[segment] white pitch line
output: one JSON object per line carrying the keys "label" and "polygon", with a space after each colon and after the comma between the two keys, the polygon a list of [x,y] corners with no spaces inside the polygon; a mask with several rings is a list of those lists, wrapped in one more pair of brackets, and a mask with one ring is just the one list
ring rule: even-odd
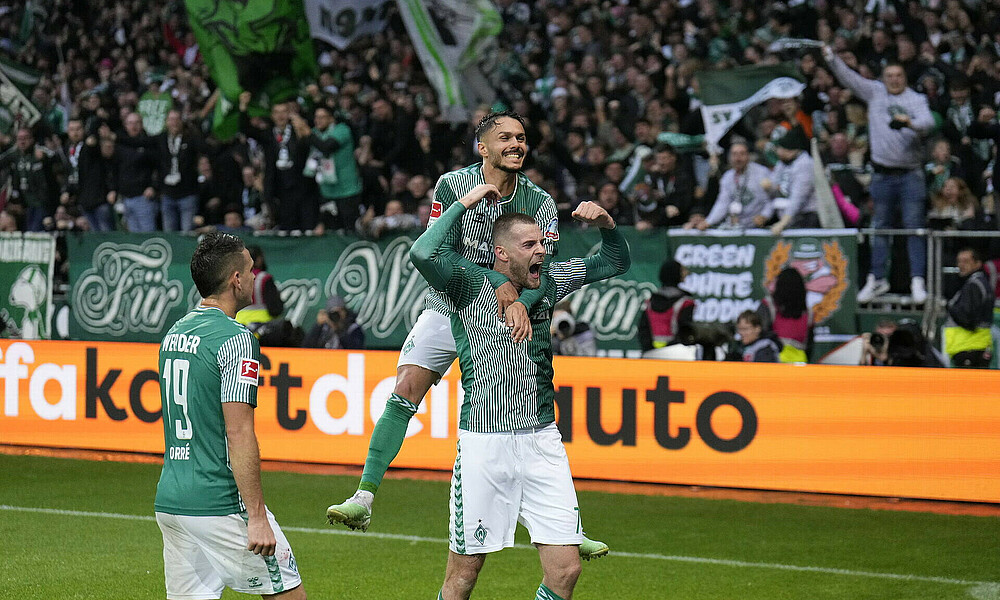
{"label": "white pitch line", "polygon": [[[655,560],[747,568],[769,569],[837,575],[947,584],[967,586],[980,586],[992,590],[1000,586],[999,582],[964,580],[944,577],[862,571],[824,567],[791,565],[778,563],[753,562],[699,557],[613,551],[610,556],[615,557]],[[337,529],[324,529],[288,526],[282,526],[283,530],[288,531],[315,534],[358,537],[425,543],[447,544],[447,539],[377,532],[361,532]],[[142,521],[155,521],[155,517],[148,515],[134,515],[128,514],[0,505],[0,511],[9,511],[51,514],[55,515]],[[520,549],[534,549],[531,545],[517,544],[513,547]]]}

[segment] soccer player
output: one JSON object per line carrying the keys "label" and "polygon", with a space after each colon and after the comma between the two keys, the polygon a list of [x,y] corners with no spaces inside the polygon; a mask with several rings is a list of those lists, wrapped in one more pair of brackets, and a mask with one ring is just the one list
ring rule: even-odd
{"label": "soccer player", "polygon": [[450,323],[458,351],[465,397],[460,418],[458,448],[453,474],[450,507],[450,551],[444,585],[439,597],[447,600],[468,599],[487,555],[513,545],[516,523],[523,522],[539,552],[544,577],[535,598],[546,600],[570,599],[581,569],[577,545],[583,540],[579,509],[566,453],[554,417],[554,388],[549,331],[552,309],[562,298],[585,284],[625,273],[630,265],[628,246],[610,215],[596,203],[582,202],[573,214],[574,218],[601,228],[602,246],[595,256],[545,264],[544,234],[532,217],[514,212],[498,216],[493,227],[494,273],[507,277],[518,290],[538,290],[542,300],[533,306],[530,314],[534,335],[528,343],[515,343],[496,314],[493,287],[488,268],[458,266],[446,256],[444,240],[457,220],[490,206],[476,208],[485,197],[492,206],[502,198],[494,185],[478,185],[453,205],[415,243],[410,252],[412,262],[434,289],[442,291],[451,315]]}
{"label": "soccer player", "polygon": [[[527,152],[523,120],[516,112],[502,111],[486,115],[477,126],[476,137],[482,162],[442,175],[435,189],[430,224],[460,198],[479,185],[492,184],[501,196],[501,201],[478,211],[468,211],[442,239],[444,257],[468,267],[478,265],[488,269],[493,266],[492,233],[494,220],[503,213],[518,212],[532,217],[544,233],[544,243],[548,254],[555,254],[555,243],[559,240],[557,210],[550,195],[530,181],[520,170]],[[352,529],[367,530],[374,496],[389,465],[400,450],[408,424],[426,393],[447,371],[457,356],[449,324],[450,313],[443,293],[430,289],[425,307],[405,341],[398,360],[395,389],[373,431],[358,491],[346,501],[328,508],[327,515],[330,523],[342,523]],[[538,290],[527,290],[519,297],[513,285],[503,276],[490,275],[500,316],[505,318],[515,342],[531,338],[532,330],[528,318],[528,309],[541,298]],[[580,550],[586,559],[607,555],[607,544],[585,538]]]}
{"label": "soccer player", "polygon": [[290,545],[264,502],[261,485],[259,449],[254,429],[260,351],[257,339],[234,318],[238,310],[250,304],[254,286],[253,262],[241,239],[229,234],[209,233],[199,244],[191,260],[191,275],[203,299],[199,306],[175,323],[162,342],[158,356],[165,443],[164,463],[155,498],[156,518],[163,537],[166,593],[168,600],[220,598],[225,586],[239,592],[286,600],[304,600],[306,596]]}

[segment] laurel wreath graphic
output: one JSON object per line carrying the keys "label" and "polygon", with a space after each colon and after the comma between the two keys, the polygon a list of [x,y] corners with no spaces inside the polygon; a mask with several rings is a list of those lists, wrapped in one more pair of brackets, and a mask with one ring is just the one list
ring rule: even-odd
{"label": "laurel wreath graphic", "polygon": [[773,283],[784,267],[789,261],[792,246],[791,242],[778,241],[768,257],[765,264],[765,288],[770,290]]}
{"label": "laurel wreath graphic", "polygon": [[836,277],[837,282],[813,308],[813,321],[820,324],[837,309],[841,298],[849,283],[847,275],[847,261],[837,241],[833,240],[829,242],[823,242],[824,257],[831,270],[831,274]]}

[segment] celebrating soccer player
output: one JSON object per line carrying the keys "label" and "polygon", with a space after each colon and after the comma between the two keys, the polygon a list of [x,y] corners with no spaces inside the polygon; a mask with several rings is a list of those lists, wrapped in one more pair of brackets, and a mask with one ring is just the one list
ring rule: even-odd
{"label": "celebrating soccer player", "polygon": [[228,234],[210,233],[200,242],[191,260],[191,275],[203,299],[198,307],[176,322],[162,341],[159,352],[159,371],[165,442],[164,463],[156,494],[155,509],[164,544],[164,567],[167,599],[220,597],[225,586],[239,592],[289,600],[304,600],[306,596],[289,543],[264,502],[260,474],[260,455],[254,428],[260,352],[258,339],[234,319],[237,311],[251,303],[254,285],[253,262],[241,239]]}
{"label": "celebrating soccer player", "polygon": [[[495,193],[493,202],[454,221],[451,228],[441,236],[441,255],[462,266],[491,268],[494,262],[492,246],[493,223],[501,214],[520,213],[532,219],[543,232],[543,244],[548,255],[553,254],[559,237],[557,209],[550,195],[533,183],[520,171],[527,153],[524,122],[516,112],[502,111],[486,115],[477,126],[476,137],[482,162],[442,175],[435,189],[430,225],[446,210],[478,186],[491,185]],[[342,523],[353,529],[367,530],[374,496],[389,465],[401,449],[408,423],[426,393],[447,371],[457,356],[455,342],[451,335],[446,296],[432,287],[427,296],[426,306],[405,341],[398,360],[395,388],[372,434],[361,480],[357,492],[345,502],[328,507],[327,515],[330,523]],[[513,285],[503,276],[489,274],[494,307],[511,328],[512,341],[519,342],[533,337],[527,311],[542,297],[538,289],[527,289],[519,296]],[[609,549],[605,543],[585,538],[579,552],[586,559],[606,555]],[[547,330],[540,335],[549,340]]]}
{"label": "celebrating soccer player", "polygon": [[[524,523],[538,551],[544,575],[536,597],[544,599],[569,599],[580,571],[579,545],[583,540],[579,509],[568,460],[555,420],[550,339],[548,335],[553,305],[585,284],[625,273],[630,265],[628,246],[612,219],[600,205],[583,201],[572,216],[600,228],[603,245],[595,256],[545,264],[544,234],[533,218],[513,211],[497,217],[493,229],[494,269],[456,265],[442,250],[453,225],[467,215],[490,210],[501,197],[493,185],[478,185],[449,208],[411,248],[411,259],[433,289],[441,291],[451,315],[450,324],[458,351],[465,397],[460,417],[458,450],[453,473],[450,508],[450,551],[444,585],[439,597],[448,600],[469,598],[487,554],[513,545],[517,522]],[[506,277],[518,290],[536,290],[542,298],[529,313],[534,334],[528,343],[513,342],[505,324],[496,318],[492,275]]]}

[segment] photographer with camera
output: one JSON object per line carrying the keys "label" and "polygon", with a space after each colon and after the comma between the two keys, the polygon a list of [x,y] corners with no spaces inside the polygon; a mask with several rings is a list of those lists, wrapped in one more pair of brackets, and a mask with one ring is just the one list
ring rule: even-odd
{"label": "photographer with camera", "polygon": [[897,324],[893,321],[889,319],[882,319],[877,324],[873,332],[861,334],[864,342],[864,346],[860,363],[862,365],[884,366],[888,364],[888,341],[890,337],[897,329]]}
{"label": "photographer with camera", "polygon": [[597,347],[595,335],[587,323],[579,322],[574,318],[569,302],[564,301],[554,306],[550,327],[552,355],[575,356],[596,356]]}
{"label": "photographer with camera", "polygon": [[318,311],[316,325],[309,331],[301,347],[308,348],[349,349],[365,349],[365,337],[363,329],[356,321],[356,314],[348,308],[342,297],[335,295],[328,299],[324,310]]}

